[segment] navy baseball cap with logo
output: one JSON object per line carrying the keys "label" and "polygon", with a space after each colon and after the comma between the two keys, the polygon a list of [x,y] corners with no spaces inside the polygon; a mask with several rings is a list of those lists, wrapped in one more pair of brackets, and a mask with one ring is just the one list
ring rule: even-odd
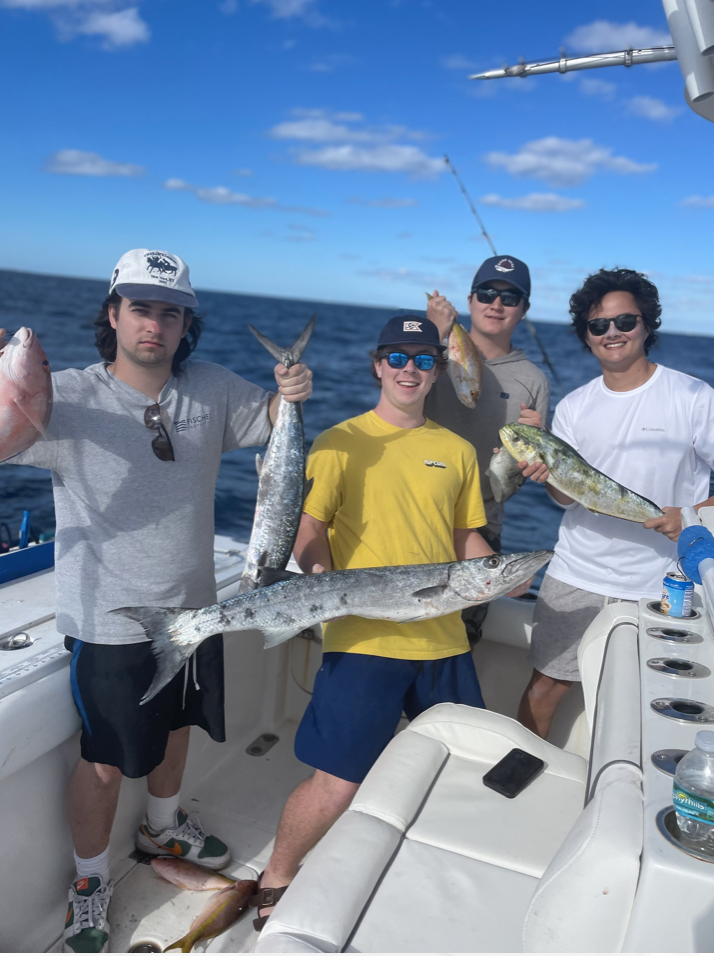
{"label": "navy baseball cap with logo", "polygon": [[480,287],[494,280],[505,280],[522,292],[528,300],[530,296],[531,284],[529,269],[526,264],[513,256],[494,256],[484,261],[474,277],[471,288],[472,295]]}
{"label": "navy baseball cap with logo", "polygon": [[377,348],[384,348],[414,344],[434,347],[443,352],[445,348],[440,342],[438,329],[436,325],[428,319],[415,315],[401,315],[390,319],[380,333]]}

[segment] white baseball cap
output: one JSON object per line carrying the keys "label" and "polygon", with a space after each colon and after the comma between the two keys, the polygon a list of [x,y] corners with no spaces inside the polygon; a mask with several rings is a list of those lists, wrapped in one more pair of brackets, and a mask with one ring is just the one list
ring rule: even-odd
{"label": "white baseball cap", "polygon": [[189,269],[185,262],[176,255],[163,251],[144,249],[134,249],[124,254],[118,262],[111,279],[109,293],[116,291],[120,296],[131,299],[143,299],[163,301],[193,309],[198,308],[198,302],[189,280]]}

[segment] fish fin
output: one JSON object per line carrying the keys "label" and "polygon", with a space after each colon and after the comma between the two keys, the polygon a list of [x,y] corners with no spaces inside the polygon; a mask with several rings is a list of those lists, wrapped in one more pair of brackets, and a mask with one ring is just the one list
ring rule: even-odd
{"label": "fish fin", "polygon": [[47,433],[45,427],[36,414],[34,410],[28,402],[22,399],[15,398],[14,401],[16,405],[39,433],[44,436]]}
{"label": "fish fin", "polygon": [[262,472],[263,462],[262,457],[258,454],[256,454],[255,459],[255,463],[256,471],[259,478]]}
{"label": "fish fin", "polygon": [[187,609],[174,607],[164,608],[139,606],[119,608],[108,612],[121,615],[137,622],[142,626],[148,639],[152,642],[151,649],[156,661],[156,673],[150,687],[139,703],[145,704],[170,682],[193,653],[200,642],[180,643],[172,638],[169,629],[178,617],[186,613]]}
{"label": "fish fin", "polygon": [[190,953],[194,942],[196,942],[190,938],[191,934],[188,934],[175,942],[164,948],[163,952],[166,953],[174,949],[180,949],[182,953]]}
{"label": "fish fin", "polygon": [[280,569],[261,567],[258,573],[258,587],[261,588],[270,586],[273,584],[288,580],[294,577],[301,576],[296,572]]}
{"label": "fish fin", "polygon": [[260,629],[265,641],[264,645],[265,649],[277,646],[281,644],[300,633],[304,629],[300,626],[295,625],[288,627],[282,627],[264,628]]}
{"label": "fish fin", "polygon": [[421,598],[433,598],[441,596],[447,588],[446,584],[439,586],[435,586],[424,588],[412,593],[412,597]]}
{"label": "fish fin", "polygon": [[309,478],[311,479],[305,481],[304,483],[303,502],[306,501],[312,489],[314,482],[314,478]]}
{"label": "fish fin", "polygon": [[242,594],[255,589],[257,585],[255,581],[248,575],[244,573],[240,581],[239,585],[238,594]]}
{"label": "fish fin", "polygon": [[292,346],[288,349],[284,349],[278,346],[274,343],[266,336],[258,331],[251,325],[248,326],[251,332],[255,335],[258,340],[275,359],[280,362],[288,368],[298,363],[313,331],[316,318],[314,313],[307,325],[301,334]]}

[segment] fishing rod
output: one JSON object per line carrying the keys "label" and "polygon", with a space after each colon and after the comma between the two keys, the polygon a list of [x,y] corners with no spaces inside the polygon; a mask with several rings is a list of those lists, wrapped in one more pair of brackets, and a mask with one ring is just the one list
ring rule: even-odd
{"label": "fishing rod", "polygon": [[[461,191],[464,196],[471,211],[479,225],[482,234],[489,246],[494,256],[498,255],[494,244],[461,178],[449,157],[445,154],[444,159],[445,163],[454,176]],[[560,380],[539,337],[534,324],[528,316],[524,314],[524,321],[529,332],[537,344],[547,367],[551,373],[557,385],[561,385]]]}

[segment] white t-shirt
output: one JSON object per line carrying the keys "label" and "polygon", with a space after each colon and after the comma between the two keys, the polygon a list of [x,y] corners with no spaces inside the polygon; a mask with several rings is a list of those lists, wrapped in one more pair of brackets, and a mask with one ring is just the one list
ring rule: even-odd
{"label": "white t-shirt", "polygon": [[[703,381],[659,365],[647,383],[624,393],[609,390],[600,376],[566,396],[556,407],[551,431],[574,447],[593,467],[660,506],[692,506],[708,499],[710,470],[714,465],[714,390]],[[592,513],[577,503],[566,510],[548,574],[561,581],[591,592],[627,599],[659,599],[664,575],[677,563],[677,545],[662,534],[630,521]]]}

